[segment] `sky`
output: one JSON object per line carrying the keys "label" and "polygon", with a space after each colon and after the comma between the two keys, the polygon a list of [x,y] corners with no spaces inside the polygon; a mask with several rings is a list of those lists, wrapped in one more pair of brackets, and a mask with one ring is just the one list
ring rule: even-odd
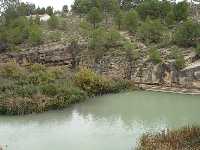
{"label": "sky", "polygon": [[36,4],[36,6],[45,7],[49,6],[53,6],[55,10],[62,10],[63,5],[68,5],[69,7],[73,4],[74,0],[22,0],[20,1],[27,2],[28,2]]}

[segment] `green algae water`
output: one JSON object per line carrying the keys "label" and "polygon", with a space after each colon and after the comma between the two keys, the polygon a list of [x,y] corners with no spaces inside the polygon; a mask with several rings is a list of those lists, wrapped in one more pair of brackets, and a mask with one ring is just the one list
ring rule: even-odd
{"label": "green algae water", "polygon": [[135,92],[115,94],[116,95],[109,95],[98,97],[76,105],[70,106],[69,108],[59,111],[52,111],[41,114],[36,114],[24,116],[0,116],[0,144],[9,146],[4,150],[133,150],[137,144],[139,137],[146,132],[157,132],[169,128],[177,128],[188,125],[200,125],[200,96],[157,92],[135,91]]}

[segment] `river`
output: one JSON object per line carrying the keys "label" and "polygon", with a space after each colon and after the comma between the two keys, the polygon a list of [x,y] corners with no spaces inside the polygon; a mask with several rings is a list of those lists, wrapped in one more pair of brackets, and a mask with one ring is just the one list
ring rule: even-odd
{"label": "river", "polygon": [[169,128],[176,128],[188,125],[200,125],[200,101],[199,96],[156,92],[138,91],[133,92],[116,94],[112,95],[107,95],[91,99],[82,103],[71,106],[63,110],[57,111],[51,111],[40,114],[35,114],[23,116],[0,116],[0,144],[6,144],[9,146],[4,150],[133,150],[137,143],[139,137],[145,132],[157,132]]}

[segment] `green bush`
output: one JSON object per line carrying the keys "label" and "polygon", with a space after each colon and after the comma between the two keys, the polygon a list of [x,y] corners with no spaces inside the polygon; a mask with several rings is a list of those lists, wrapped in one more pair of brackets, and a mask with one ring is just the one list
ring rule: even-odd
{"label": "green bush", "polygon": [[111,30],[107,31],[103,28],[99,28],[94,30],[90,33],[89,40],[89,47],[92,49],[102,49],[107,48],[107,49],[113,46],[117,45],[118,42],[119,44],[120,38],[121,37],[118,31],[114,29],[109,29]]}
{"label": "green bush", "polygon": [[151,61],[157,64],[161,62],[162,61],[160,56],[160,52],[158,50],[154,49],[150,49],[149,52],[149,57]]}
{"label": "green bush", "polygon": [[[66,78],[66,72],[64,68],[58,67],[46,67],[40,64],[33,64],[29,66],[24,67],[20,66],[13,62],[11,63],[0,66],[0,100],[3,104],[0,108],[0,114],[21,115],[36,112],[42,112],[51,109],[58,109],[66,107],[70,104],[85,100],[88,96],[100,95],[102,94],[121,91],[131,87],[132,84],[128,81],[116,79],[106,79],[105,77],[98,75],[89,69],[83,69],[76,73],[75,78]],[[70,76],[69,72],[67,75]]]}
{"label": "green bush", "polygon": [[89,69],[84,68],[82,69],[77,73],[76,74],[74,79],[76,86],[77,86],[88,93],[90,95],[100,95],[108,92],[106,91],[109,90],[109,80],[106,79],[96,74],[96,73]]}
{"label": "green bush", "polygon": [[104,48],[104,46],[106,42],[105,38],[106,32],[104,28],[100,28],[92,30],[89,36],[89,47],[92,49],[101,49],[103,46]]}
{"label": "green bush", "polygon": [[19,44],[23,42],[23,41],[25,41],[23,40],[28,38],[29,34],[28,29],[29,31],[29,22],[27,18],[23,17],[21,17],[14,19],[14,20],[4,27],[2,33],[4,36],[0,37],[2,38],[1,40],[5,41],[10,44]]}
{"label": "green bush", "polygon": [[26,72],[24,68],[20,67],[17,63],[13,61],[14,62],[5,63],[7,64],[2,64],[0,67],[0,74],[2,77],[14,79],[19,79],[24,77]]}
{"label": "green bush", "polygon": [[176,62],[176,66],[179,70],[180,69],[184,68],[185,64],[185,60],[183,55],[179,55],[176,57],[175,64]]}
{"label": "green bush", "polygon": [[36,73],[30,73],[28,76],[28,81],[30,84],[39,85],[45,84],[48,83],[53,82],[55,79],[54,75],[48,72],[40,72]]}
{"label": "green bush", "polygon": [[200,33],[200,24],[192,21],[186,21],[188,22],[184,22],[182,25],[178,26],[177,30],[176,31],[174,36],[174,40],[177,45],[187,47],[192,46],[196,46],[199,41]]}
{"label": "green bush", "polygon": [[0,28],[0,40],[4,42],[8,45],[10,50],[15,50],[16,45],[20,44],[27,41],[28,40],[32,45],[36,45],[41,43],[42,37],[42,32],[38,25],[31,20],[31,19],[29,20],[25,17],[17,17],[17,18],[5,25],[1,25]]}
{"label": "green bush", "polygon": [[135,50],[135,45],[130,42],[127,42],[127,41],[123,44],[123,48],[125,52],[126,58],[129,62],[133,62],[133,61],[138,59],[139,58],[139,54],[138,51]]}
{"label": "green bush", "polygon": [[147,43],[157,43],[161,42],[166,31],[166,27],[162,25],[160,21],[158,20],[151,20],[148,18],[140,25],[142,26],[139,26],[137,33],[141,40],[142,40]]}
{"label": "green bush", "polygon": [[37,64],[33,64],[30,66],[28,68],[30,72],[35,72],[35,73],[43,71],[41,72],[43,72],[47,70],[47,69],[44,65],[36,63]]}
{"label": "green bush", "polygon": [[10,91],[13,92],[13,96],[22,97],[27,97],[31,98],[35,95],[39,94],[40,92],[40,90],[38,86],[35,86],[31,84],[26,84],[28,85],[19,86],[21,85],[15,85],[14,88]]}
{"label": "green bush", "polygon": [[117,44],[120,40],[120,34],[117,30],[113,29],[111,29],[106,33],[105,38],[106,41],[105,42],[105,47],[108,48],[109,48]]}
{"label": "green bush", "polygon": [[59,18],[56,16],[52,15],[48,21],[47,22],[50,28],[53,29],[57,28],[59,25]]}
{"label": "green bush", "polygon": [[0,66],[0,83],[1,81],[0,90],[0,101],[4,103],[0,108],[0,114],[5,114],[20,115],[35,112],[42,112],[49,109],[56,109],[63,108],[69,105],[86,99],[87,96],[85,92],[81,90],[73,84],[74,83],[65,77],[65,72],[64,68],[58,67],[52,67],[48,68],[43,65],[35,64],[25,67],[20,66],[14,62],[6,64]]}
{"label": "green bush", "polygon": [[165,22],[169,27],[177,23],[176,22],[175,16],[173,11],[170,11],[167,15],[165,21]]}
{"label": "green bush", "polygon": [[137,29],[139,22],[139,18],[137,12],[133,10],[129,11],[125,17],[125,24],[127,29],[131,32],[135,32]]}
{"label": "green bush", "polygon": [[29,38],[28,39],[30,44],[35,46],[36,45],[40,44],[42,41],[42,32],[38,25],[32,25],[31,27],[30,25],[29,34]]}
{"label": "green bush", "polygon": [[82,90],[87,92],[89,96],[106,94],[107,93],[120,92],[118,91],[130,89],[132,87],[134,87],[132,83],[131,85],[131,82],[125,80],[115,79],[117,80],[106,78],[97,74],[90,69],[84,68],[77,72],[74,78],[75,85],[82,89]]}
{"label": "green bush", "polygon": [[48,84],[41,85],[41,88],[40,86],[42,94],[49,96],[56,96],[58,93],[58,88],[56,84],[52,83]]}
{"label": "green bush", "polygon": [[170,54],[172,59],[175,59],[175,64],[177,68],[177,69],[181,69],[185,66],[185,62],[183,54],[181,50],[176,47],[175,48],[171,50],[171,54]]}

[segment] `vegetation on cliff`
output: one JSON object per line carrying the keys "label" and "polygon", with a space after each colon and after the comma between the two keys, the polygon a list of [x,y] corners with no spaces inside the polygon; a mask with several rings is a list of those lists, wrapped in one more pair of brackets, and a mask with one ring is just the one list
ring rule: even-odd
{"label": "vegetation on cliff", "polygon": [[98,75],[89,69],[82,69],[74,75],[69,71],[65,68],[61,67],[51,67],[49,68],[39,64],[35,64],[24,66],[25,67],[20,66],[14,62],[12,62],[5,64],[0,65],[0,79],[1,83],[0,88],[0,114],[4,114],[19,115],[31,113],[36,112],[42,112],[51,109],[58,109],[66,107],[70,104],[73,104],[84,100],[88,97],[93,96],[109,93],[116,92],[130,88],[132,85],[128,81],[108,79],[99,75]]}
{"label": "vegetation on cliff", "polygon": [[116,93],[122,91],[122,90],[133,89],[134,87],[133,83],[131,83],[131,81],[116,79],[112,79],[107,77],[101,76],[97,74],[91,70],[86,68],[83,68],[76,74],[74,78],[75,84],[77,86],[88,93],[88,95],[99,95],[111,93]]}
{"label": "vegetation on cliff", "polygon": [[14,114],[12,115],[21,114],[25,114],[35,112],[41,112],[50,109],[57,109],[65,107],[70,104],[86,99],[86,93],[75,86],[73,84],[70,80],[70,77],[67,77],[67,72],[62,68],[57,67],[55,68],[47,68],[43,65],[35,64],[25,67],[22,67],[14,62],[10,63],[1,65],[0,74],[1,83],[0,90],[0,104],[1,102],[0,110],[1,114]]}
{"label": "vegetation on cliff", "polygon": [[[163,52],[159,50],[161,47],[169,50],[173,45],[177,45],[177,49],[182,46],[185,49],[192,46],[198,56],[198,45],[200,34],[199,30],[200,26],[197,20],[194,19],[195,15],[192,11],[190,4],[184,1],[175,3],[169,1],[149,0],[140,1],[136,0],[132,1],[105,0],[75,0],[71,11],[74,16],[66,15],[64,14],[68,13],[68,8],[64,6],[62,12],[53,11],[53,7],[41,8],[37,8],[32,4],[23,4],[25,3],[14,4],[7,7],[1,17],[3,21],[0,26],[0,43],[2,48],[7,46],[7,50],[21,50],[21,44],[22,47],[28,43],[28,47],[33,46],[38,46],[41,44],[51,42],[59,42],[68,43],[73,39],[83,42],[88,45],[84,48],[93,53],[97,60],[106,52],[112,49],[119,50],[119,53],[124,53],[123,48],[127,41],[126,36],[120,36],[121,32],[127,31],[134,39],[130,39],[133,44],[142,43],[147,44],[148,53],[150,57],[153,55],[151,49],[153,49],[159,53]],[[49,14],[50,18],[47,22],[41,21],[39,15],[44,14],[45,13]],[[178,65],[180,61],[184,61],[183,57],[176,57],[176,61]],[[36,17],[25,17],[29,15],[36,15]],[[184,51],[180,50],[180,54],[183,56]],[[159,63],[163,61],[162,58],[157,58],[160,59]],[[184,65],[179,65],[181,69]]]}

